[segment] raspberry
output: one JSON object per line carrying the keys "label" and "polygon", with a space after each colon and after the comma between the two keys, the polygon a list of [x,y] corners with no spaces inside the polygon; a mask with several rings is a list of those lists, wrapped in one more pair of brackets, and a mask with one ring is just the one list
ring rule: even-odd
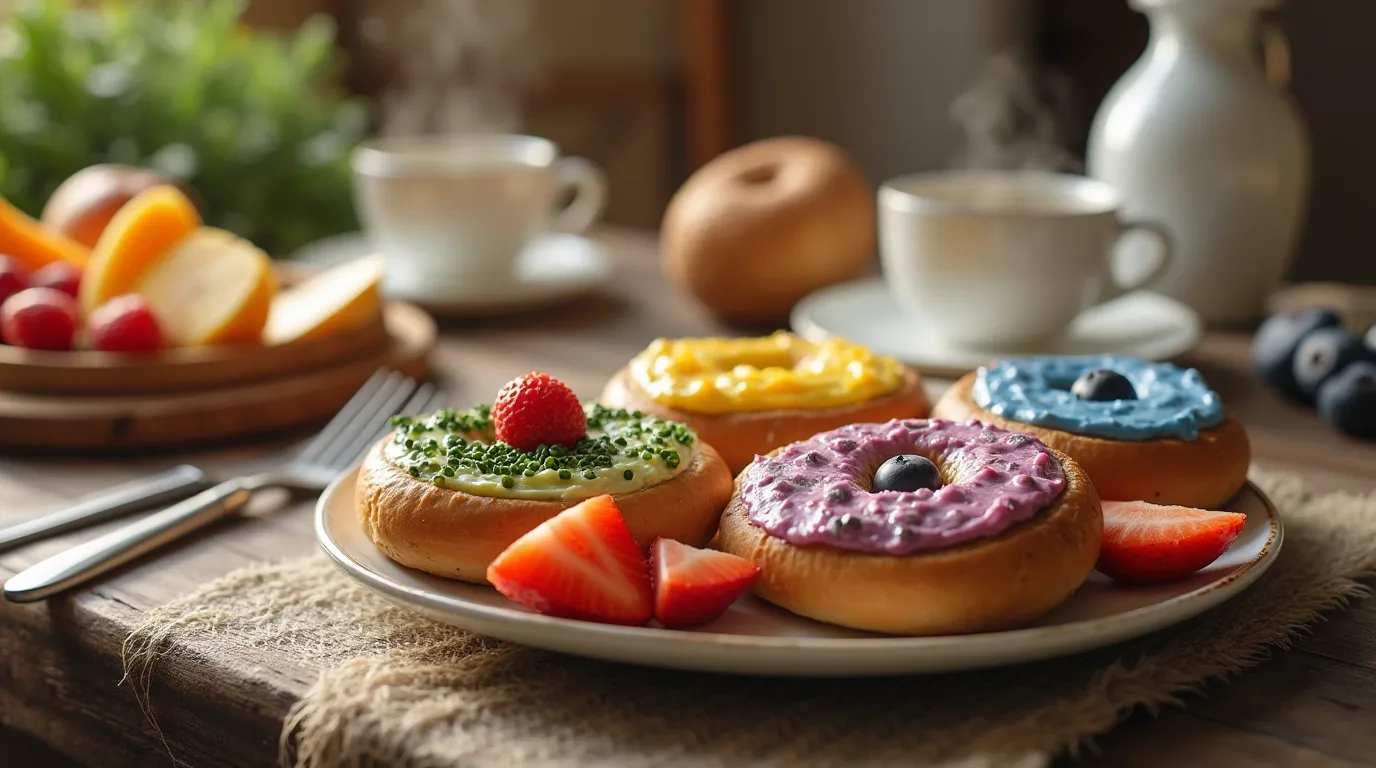
{"label": "raspberry", "polygon": [[492,407],[491,418],[496,438],[520,450],[533,451],[542,445],[560,445],[571,449],[586,433],[586,420],[583,408],[574,392],[565,384],[544,373],[531,372],[506,384],[499,392]]}

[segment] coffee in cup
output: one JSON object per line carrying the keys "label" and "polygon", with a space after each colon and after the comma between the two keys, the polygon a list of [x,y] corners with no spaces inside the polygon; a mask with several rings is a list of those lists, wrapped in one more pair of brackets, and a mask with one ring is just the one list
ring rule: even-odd
{"label": "coffee in cup", "polygon": [[[881,262],[887,284],[900,305],[949,344],[995,351],[1042,348],[1060,339],[1081,311],[1152,282],[1167,268],[1172,254],[1169,233],[1157,223],[1122,220],[1120,195],[1107,183],[1081,176],[1029,171],[954,171],[900,176],[882,184],[878,194]],[[1121,237],[1136,230],[1156,239],[1155,261],[1128,280],[1115,276],[1113,249]]]}
{"label": "coffee in cup", "polygon": [[[500,283],[514,278],[518,256],[532,240],[549,232],[581,232],[597,220],[605,205],[606,181],[598,166],[583,158],[561,156],[556,144],[539,137],[502,134],[378,138],[360,145],[353,157],[358,212],[366,234],[386,262],[386,286],[405,292],[428,292],[446,284]],[[559,209],[561,193],[573,191],[572,201]]]}

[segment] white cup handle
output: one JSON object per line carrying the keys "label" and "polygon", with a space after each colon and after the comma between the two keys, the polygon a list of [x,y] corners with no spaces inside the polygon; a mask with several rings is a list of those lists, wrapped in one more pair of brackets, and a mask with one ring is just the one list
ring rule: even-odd
{"label": "white cup handle", "polygon": [[598,220],[606,204],[607,182],[604,172],[594,163],[582,157],[566,157],[559,160],[557,166],[557,176],[559,189],[571,188],[575,191],[572,201],[555,215],[554,228],[560,232],[581,233]]}
{"label": "white cup handle", "polygon": [[1131,281],[1120,282],[1113,276],[1111,268],[1100,303],[1111,300],[1131,291],[1144,287],[1161,277],[1171,264],[1174,254],[1173,240],[1168,230],[1162,224],[1146,221],[1119,221],[1119,232],[1114,244],[1115,249],[1124,236],[1136,230],[1152,235],[1157,242],[1157,255],[1156,264],[1143,275]]}

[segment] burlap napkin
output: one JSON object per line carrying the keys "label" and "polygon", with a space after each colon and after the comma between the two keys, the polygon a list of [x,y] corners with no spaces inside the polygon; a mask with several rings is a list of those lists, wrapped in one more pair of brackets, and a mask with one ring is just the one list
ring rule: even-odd
{"label": "burlap napkin", "polygon": [[[1376,495],[1310,494],[1297,478],[1254,473],[1253,478],[1279,506],[1286,524],[1286,543],[1275,567],[1249,591],[1201,617],[1150,637],[1076,657],[992,671],[866,680],[826,680],[745,678],[657,670],[592,661],[507,645],[415,617],[356,586],[321,556],[239,571],[154,612],[127,642],[127,665],[133,678],[146,684],[149,665],[161,654],[222,654],[249,647],[271,649],[321,673],[318,681],[295,707],[283,731],[283,761],[301,766],[842,765],[1043,766],[1059,754],[1073,753],[1136,707],[1159,708],[1210,679],[1234,673],[1258,662],[1270,648],[1283,647],[1323,612],[1366,590],[1356,580],[1376,575]],[[157,690],[140,692],[156,702]]]}

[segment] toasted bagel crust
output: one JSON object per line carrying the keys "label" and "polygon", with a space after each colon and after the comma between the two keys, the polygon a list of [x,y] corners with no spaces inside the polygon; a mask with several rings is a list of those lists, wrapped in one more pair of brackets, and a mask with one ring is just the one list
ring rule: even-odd
{"label": "toasted bagel crust", "polygon": [[1061,603],[1082,584],[1095,565],[1100,550],[1103,522],[1099,499],[1085,472],[1065,455],[1053,450],[1066,476],[1067,486],[1055,502],[1037,515],[991,538],[943,549],[900,556],[856,552],[823,545],[796,546],[750,522],[739,495],[734,495],[722,518],[718,544],[723,550],[753,561],[761,570],[754,587],[759,596],[799,615],[857,629],[903,635],[945,635],[995,631],[1023,626]]}
{"label": "toasted bagel crust", "polygon": [[[440,487],[413,477],[385,459],[386,438],[366,456],[356,487],[356,505],[365,534],[389,557],[403,565],[436,575],[483,584],[488,565],[515,540],[560,512],[576,504],[576,500],[535,500],[479,496]],[[709,543],[716,531],[719,517],[732,492],[732,478],[720,456],[708,445],[700,443],[692,463],[669,480],[614,498],[637,542],[645,549],[659,535],[698,547]]]}
{"label": "toasted bagel crust", "polygon": [[1124,441],[1085,436],[1002,418],[975,405],[972,393],[977,373],[965,375],[942,396],[933,410],[934,417],[956,420],[975,419],[1034,436],[1072,458],[1087,472],[1102,499],[1118,501],[1142,500],[1157,504],[1184,506],[1205,509],[1221,509],[1244,485],[1250,461],[1250,444],[1245,430],[1230,411],[1220,425],[1200,432],[1198,439],[1191,441],[1168,439],[1144,441]]}
{"label": "toasted bagel crust", "polygon": [[764,455],[781,446],[806,439],[818,433],[853,423],[878,423],[897,418],[924,418],[930,411],[931,405],[919,374],[911,368],[905,368],[902,385],[892,393],[856,404],[813,410],[793,409],[712,414],[691,412],[666,406],[654,401],[634,380],[627,368],[623,368],[606,385],[598,401],[610,407],[641,411],[659,418],[684,423],[720,453],[733,475],[739,473],[758,455]]}

